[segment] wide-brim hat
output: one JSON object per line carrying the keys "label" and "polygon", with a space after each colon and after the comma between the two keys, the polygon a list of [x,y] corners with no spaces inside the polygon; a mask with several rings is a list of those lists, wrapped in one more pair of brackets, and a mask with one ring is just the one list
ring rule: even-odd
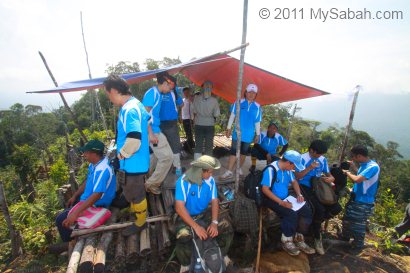
{"label": "wide-brim hat", "polygon": [[204,155],[200,157],[192,162],[191,161],[191,166],[196,167],[203,169],[219,169],[221,166],[221,164],[219,160],[213,157],[206,155]]}

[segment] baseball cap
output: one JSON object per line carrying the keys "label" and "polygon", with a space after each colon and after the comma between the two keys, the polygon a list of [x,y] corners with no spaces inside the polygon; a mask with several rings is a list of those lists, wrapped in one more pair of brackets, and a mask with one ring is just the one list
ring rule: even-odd
{"label": "baseball cap", "polygon": [[204,169],[219,169],[221,166],[221,164],[219,160],[213,157],[206,155],[204,155],[200,157],[192,162],[191,163],[192,166]]}
{"label": "baseball cap", "polygon": [[246,91],[248,92],[252,92],[257,93],[258,91],[258,87],[254,84],[250,84],[246,87]]}
{"label": "baseball cap", "polygon": [[303,171],[305,168],[303,164],[302,163],[302,159],[300,153],[297,153],[299,152],[292,150],[288,150],[290,151],[286,151],[283,155],[283,158],[289,161],[294,164],[298,171]]}
{"label": "baseball cap", "polygon": [[272,122],[271,120],[268,126],[268,128],[273,125],[278,129],[279,129],[278,125],[272,120]]}
{"label": "baseball cap", "polygon": [[90,151],[99,152],[104,152],[105,145],[104,147],[104,145],[101,141],[97,140],[90,140],[90,141],[86,143],[87,144],[80,148],[79,147],[79,151],[82,152]]}

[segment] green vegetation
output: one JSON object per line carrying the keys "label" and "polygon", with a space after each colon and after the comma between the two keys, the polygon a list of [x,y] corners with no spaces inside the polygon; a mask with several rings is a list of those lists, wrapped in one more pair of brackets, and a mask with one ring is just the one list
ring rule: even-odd
{"label": "green vegetation", "polygon": [[[82,146],[79,134],[68,112],[63,107],[48,113],[43,112],[40,106],[15,104],[8,110],[0,112],[0,178],[3,182],[11,216],[16,228],[22,234],[25,252],[43,265],[44,272],[56,270],[51,267],[62,261],[46,255],[46,246],[59,240],[54,225],[54,217],[60,210],[56,190],[68,180],[70,167],[68,157],[70,148]],[[376,233],[382,240],[377,246],[385,250],[400,251],[398,247],[390,242],[391,228],[401,220],[406,203],[410,201],[410,161],[401,160],[401,155],[397,152],[398,144],[390,141],[386,146],[377,143],[367,132],[353,130],[350,137],[348,147],[358,143],[366,145],[371,150],[371,157],[377,160],[381,167],[381,182],[374,216],[371,222],[381,227]],[[102,89],[95,92],[90,90],[78,101],[71,106],[85,135],[90,139],[99,139],[108,144],[110,138],[114,138],[115,116],[118,110],[113,108]],[[290,148],[304,152],[312,140],[319,138],[327,142],[330,148],[327,156],[330,163],[337,162],[340,148],[344,134],[344,129],[330,127],[323,131],[318,131],[319,122],[294,117],[290,141]],[[290,111],[292,105],[264,105],[264,117],[262,127],[265,129],[270,120],[274,120],[279,124],[281,134],[286,135],[291,119]],[[2,213],[0,219],[0,264],[6,265],[10,260],[10,240],[7,226]],[[121,62],[107,67],[107,72],[124,73],[140,71],[140,65],[136,63]],[[220,100],[222,115],[217,124],[217,133],[223,132],[229,117],[229,103]],[[164,58],[161,62],[148,58],[145,64],[147,70],[179,63],[179,59]],[[148,88],[154,84],[153,79],[132,86],[132,91],[140,100]],[[194,85],[182,75],[177,75],[179,86]],[[75,173],[78,181],[82,181],[85,176],[85,168],[79,168]],[[109,130],[108,135],[104,130],[101,115],[105,117]],[[100,104],[101,112],[96,105],[96,96]]]}

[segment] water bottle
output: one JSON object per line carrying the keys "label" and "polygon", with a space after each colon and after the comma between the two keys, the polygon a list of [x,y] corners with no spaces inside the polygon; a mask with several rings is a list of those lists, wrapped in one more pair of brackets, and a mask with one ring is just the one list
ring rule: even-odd
{"label": "water bottle", "polygon": [[194,266],[194,273],[203,273],[201,262],[200,258],[198,258],[197,257],[196,262]]}
{"label": "water bottle", "polygon": [[256,188],[255,196],[256,194],[255,199],[255,201],[257,206],[261,206],[262,204],[262,196],[258,186]]}
{"label": "water bottle", "polygon": [[227,188],[224,192],[224,196],[226,197],[227,201],[229,201],[233,200],[234,197],[233,192],[231,189]]}
{"label": "water bottle", "polygon": [[318,163],[319,163],[319,165],[315,168],[316,172],[316,177],[321,177],[322,173],[322,170],[320,165],[319,161],[314,161]]}

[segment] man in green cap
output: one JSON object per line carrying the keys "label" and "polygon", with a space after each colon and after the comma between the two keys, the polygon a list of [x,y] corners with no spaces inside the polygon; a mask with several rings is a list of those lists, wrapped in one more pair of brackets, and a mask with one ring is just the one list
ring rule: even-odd
{"label": "man in green cap", "polygon": [[[187,170],[185,174],[176,181],[175,206],[178,217],[176,225],[177,231],[176,255],[181,265],[181,272],[188,271],[192,253],[192,241],[191,228],[201,240],[205,240],[209,237],[213,238],[217,237],[218,244],[221,249],[221,253],[225,256],[226,263],[230,259],[226,256],[233,238],[233,231],[228,221],[224,220],[220,222],[218,221],[219,205],[219,200],[217,196],[217,189],[215,181],[212,175],[213,169],[219,169],[221,165],[217,159],[207,155],[203,155],[191,163],[191,167]],[[206,229],[196,221],[200,219],[207,225]],[[211,204],[211,211],[206,211],[210,202]],[[225,234],[220,234],[223,230],[228,232]]]}

